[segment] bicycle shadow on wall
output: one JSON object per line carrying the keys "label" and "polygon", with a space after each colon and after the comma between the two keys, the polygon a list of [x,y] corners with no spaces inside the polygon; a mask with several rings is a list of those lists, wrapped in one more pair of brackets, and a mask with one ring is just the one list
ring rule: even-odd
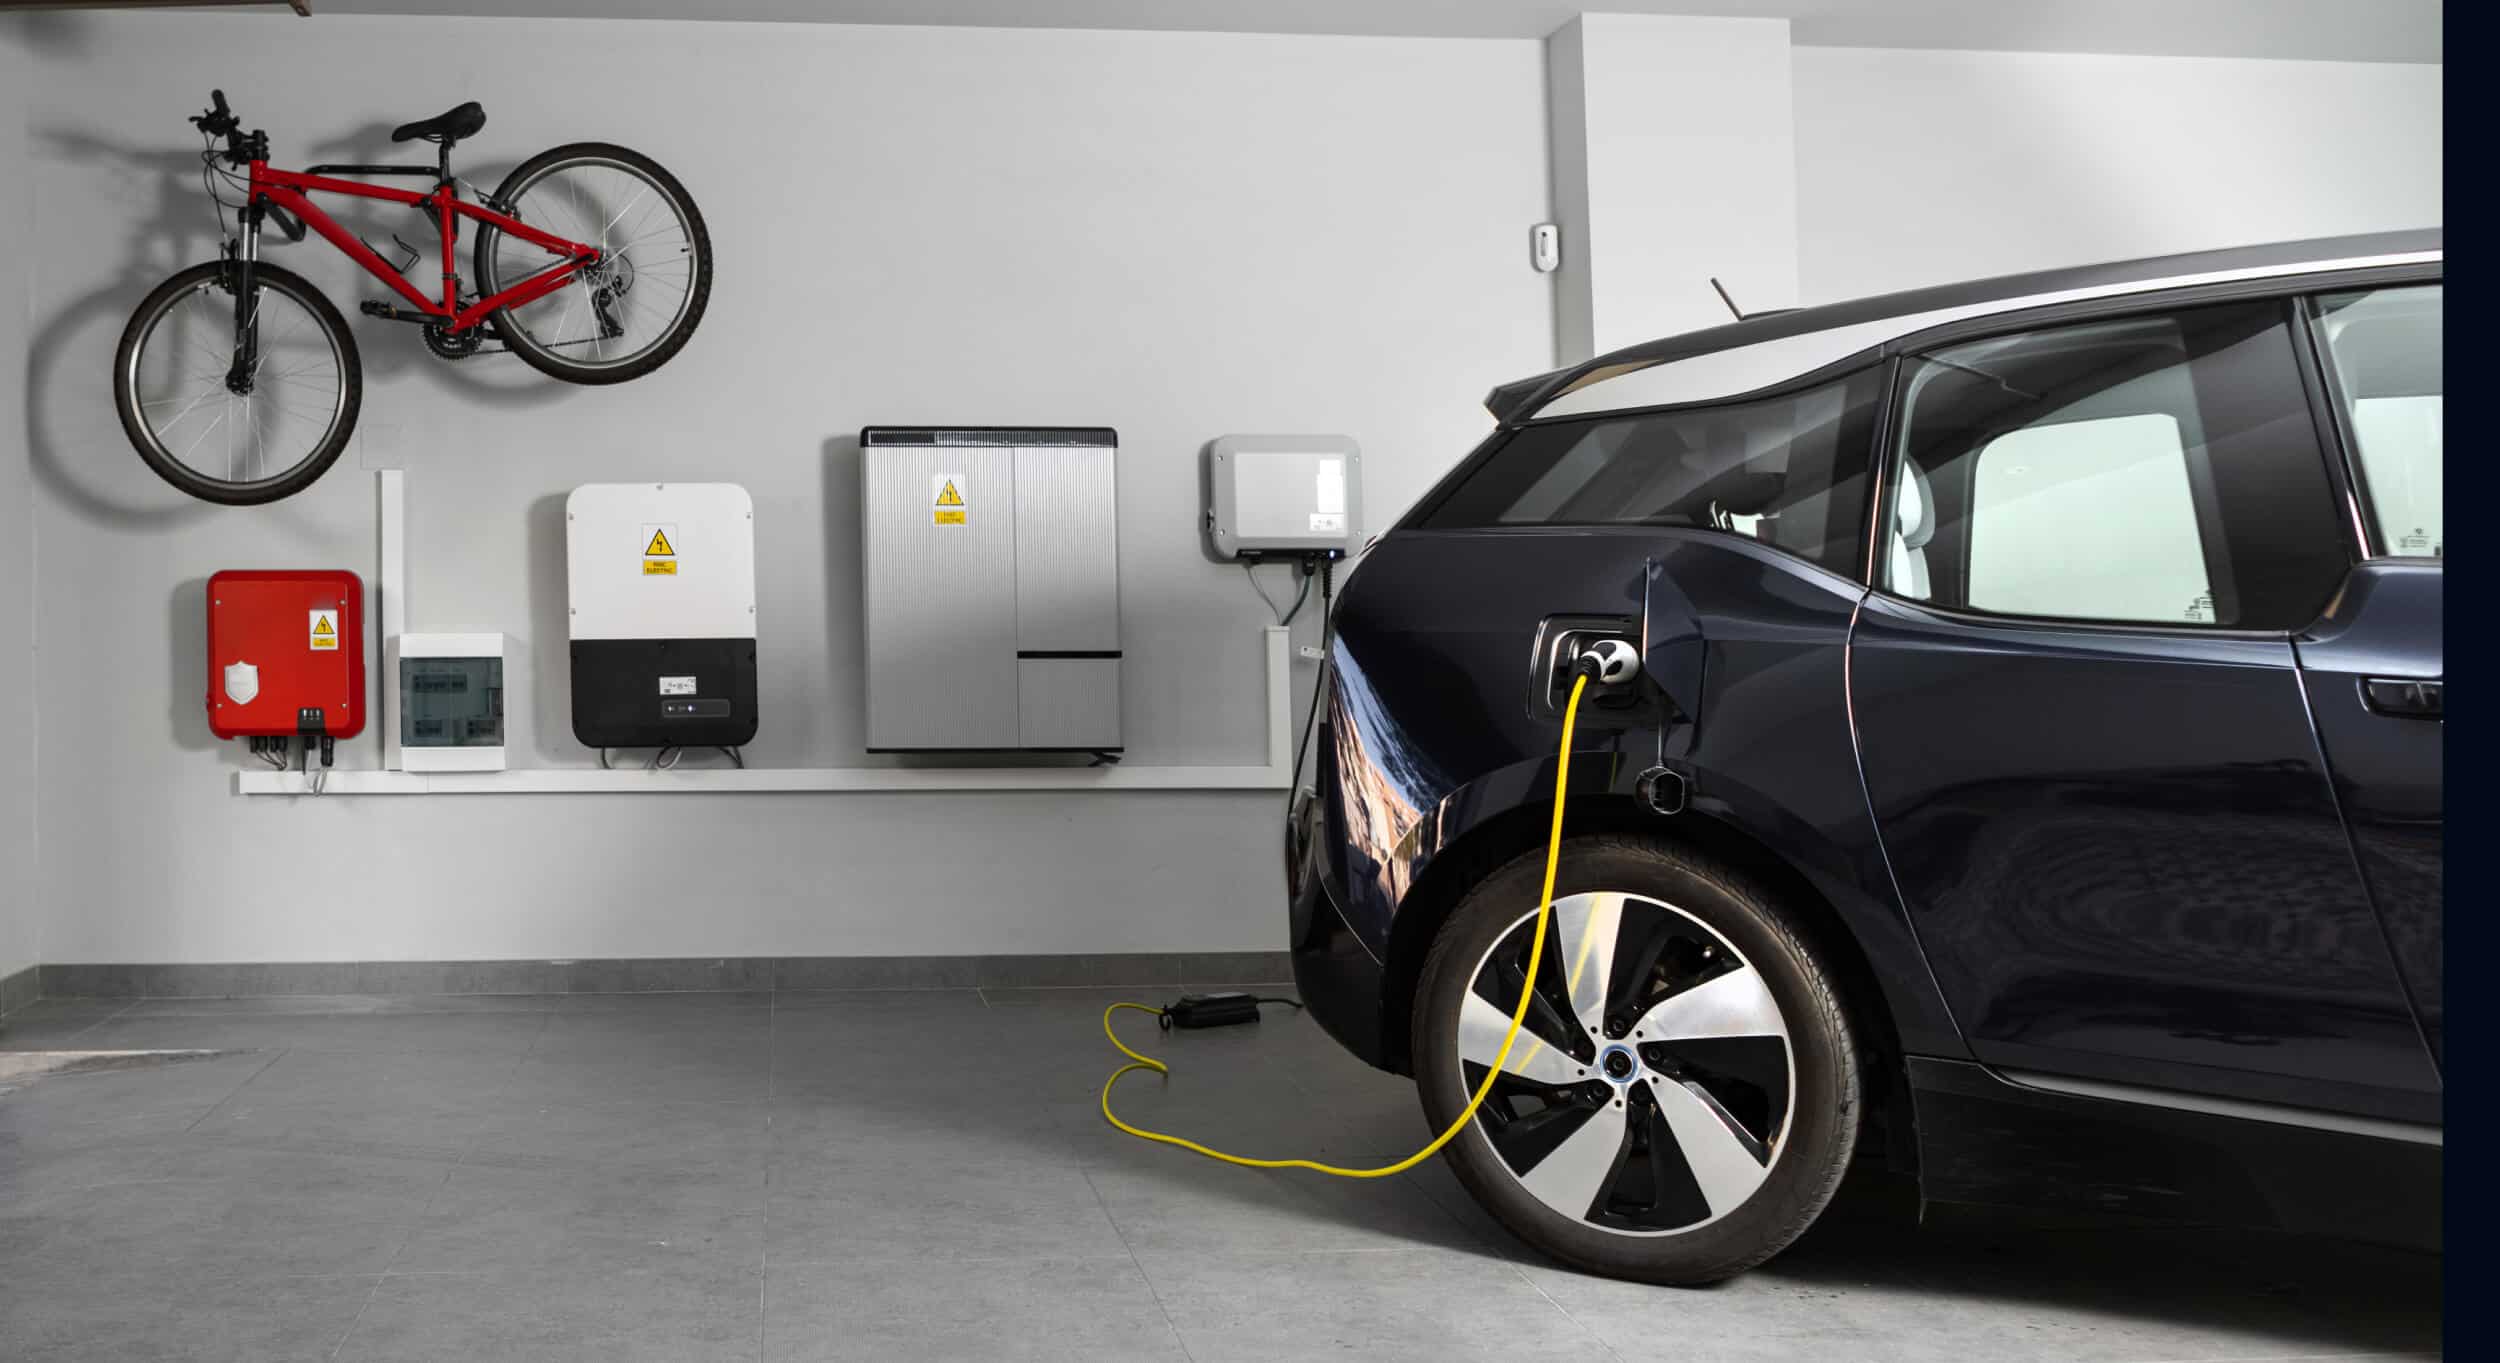
{"label": "bicycle shadow on wall", "polygon": [[48,128],[34,134],[45,157],[115,166],[122,182],[157,186],[154,209],[126,215],[135,225],[114,281],[71,299],[29,334],[24,419],[30,468],[49,489],[95,520],[125,528],[159,528],[193,522],[216,509],[180,496],[155,479],[138,460],[114,415],[110,371],[111,345],[142,298],[174,270],[217,255],[218,245],[206,206],[199,202],[197,152],[124,145],[88,132]]}

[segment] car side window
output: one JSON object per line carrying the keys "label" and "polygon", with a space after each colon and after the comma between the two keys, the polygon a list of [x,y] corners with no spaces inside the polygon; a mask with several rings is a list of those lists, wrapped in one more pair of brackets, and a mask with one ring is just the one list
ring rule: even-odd
{"label": "car side window", "polygon": [[2311,317],[2329,364],[2352,442],[2359,484],[2375,531],[2377,553],[2400,556],[2444,557],[2444,420],[2443,285],[2429,284],[2370,289],[2326,295],[2311,300]]}
{"label": "car side window", "polygon": [[1907,360],[1878,583],[1891,593],[1944,606],[2013,616],[2196,627],[2290,630],[2315,618],[2349,567],[2323,453],[2312,423],[2282,303],[2269,300],[2086,323],[1948,346]]}
{"label": "car side window", "polygon": [[1690,526],[1741,534],[1855,578],[1862,559],[1869,457],[1883,386],[1880,370],[1867,370],[1833,382],[1774,397],[1624,416],[1604,416],[1531,424],[1515,432],[1422,519],[1428,529],[1633,525]]}

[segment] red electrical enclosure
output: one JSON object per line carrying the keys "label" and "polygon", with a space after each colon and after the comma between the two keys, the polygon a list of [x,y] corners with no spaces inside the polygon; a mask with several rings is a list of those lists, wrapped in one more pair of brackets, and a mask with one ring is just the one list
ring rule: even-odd
{"label": "red electrical enclosure", "polygon": [[351,571],[221,571],[210,578],[207,593],[208,682],[206,703],[211,731],[221,738],[315,735],[344,738],[358,734],[364,725],[366,688],[362,627],[362,581]]}

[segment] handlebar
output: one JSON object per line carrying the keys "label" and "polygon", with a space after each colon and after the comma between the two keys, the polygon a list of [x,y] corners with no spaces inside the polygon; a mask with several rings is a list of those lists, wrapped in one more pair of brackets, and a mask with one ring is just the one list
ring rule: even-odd
{"label": "handlebar", "polygon": [[240,132],[240,120],[232,111],[221,89],[212,89],[212,108],[187,120],[209,137],[225,137],[227,145],[223,156],[230,164],[241,165],[268,158],[268,142],[265,131],[256,130],[247,136]]}
{"label": "handlebar", "polygon": [[202,131],[211,135],[231,135],[239,125],[239,121],[233,114],[221,89],[212,90],[212,109],[187,120]]}

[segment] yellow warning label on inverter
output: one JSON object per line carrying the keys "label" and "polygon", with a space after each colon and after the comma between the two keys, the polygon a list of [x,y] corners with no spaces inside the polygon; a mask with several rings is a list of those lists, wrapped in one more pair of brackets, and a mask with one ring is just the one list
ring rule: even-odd
{"label": "yellow warning label on inverter", "polygon": [[335,611],[315,609],[309,612],[309,648],[314,651],[335,651],[338,647]]}
{"label": "yellow warning label on inverter", "polygon": [[965,493],[967,481],[962,473],[936,473],[931,477],[933,516],[933,524],[940,526],[962,526],[967,524],[968,500]]}
{"label": "yellow warning label on inverter", "polygon": [[965,513],[959,510],[939,510],[934,512],[934,524],[941,525],[962,525],[966,523]]}
{"label": "yellow warning label on inverter", "polygon": [[642,575],[647,576],[676,576],[678,569],[678,559],[666,525],[646,523],[645,528],[648,532],[642,560]]}

